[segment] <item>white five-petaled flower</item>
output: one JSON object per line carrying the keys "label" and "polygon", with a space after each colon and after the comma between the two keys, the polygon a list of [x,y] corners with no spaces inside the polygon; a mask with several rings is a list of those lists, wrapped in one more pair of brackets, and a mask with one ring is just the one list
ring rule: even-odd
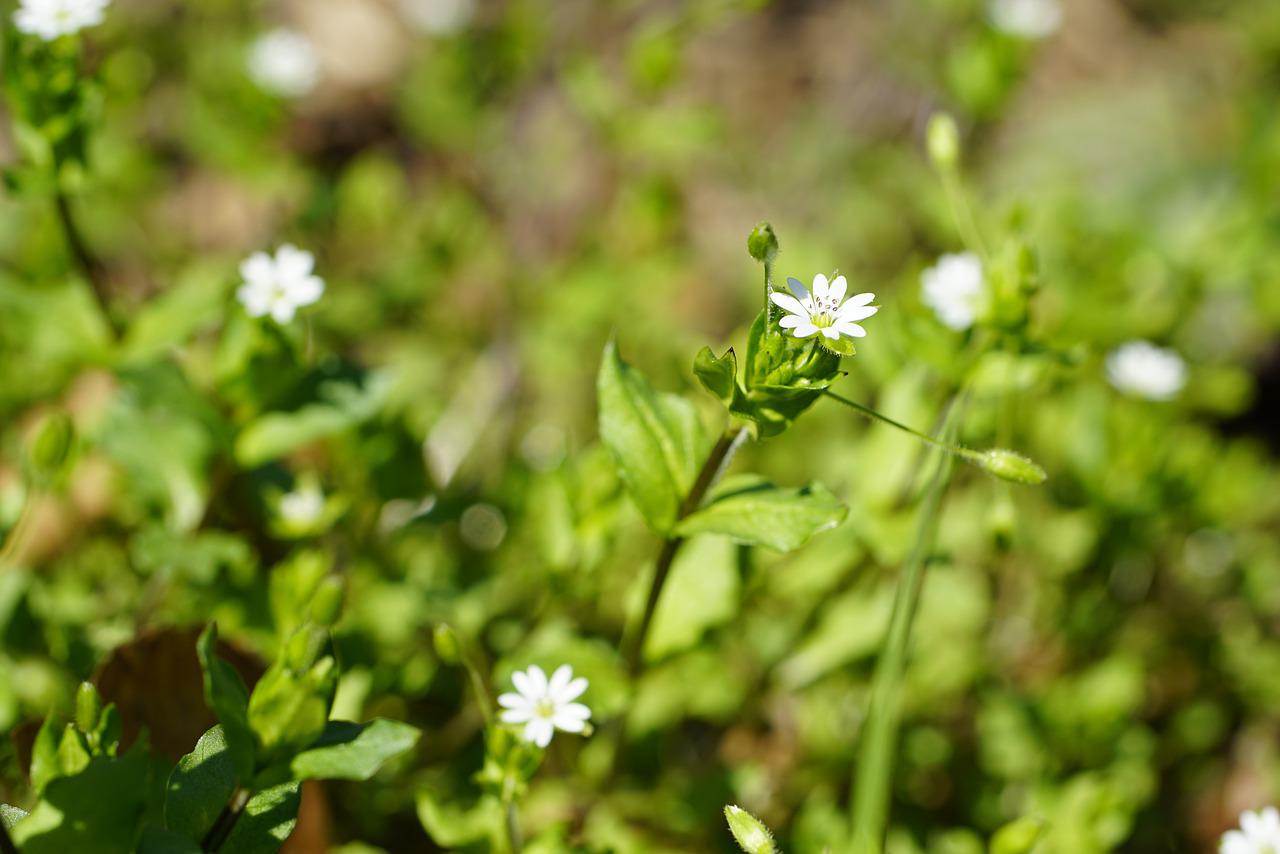
{"label": "white five-petaled flower", "polygon": [[256,252],[241,264],[240,271],[245,283],[237,290],[237,297],[251,317],[270,315],[277,323],[284,324],[292,320],[298,308],[315,303],[323,293],[325,285],[322,279],[313,274],[314,255],[291,245],[284,245],[277,250],[274,257],[264,252]]}
{"label": "white five-petaled flower", "polygon": [[259,36],[250,47],[248,57],[248,70],[254,81],[264,89],[284,97],[300,97],[310,92],[319,82],[321,72],[319,60],[310,40],[300,32],[291,29],[279,28]]}
{"label": "white five-petaled flower", "polygon": [[1186,383],[1186,365],[1182,358],[1174,351],[1156,346],[1146,341],[1129,341],[1110,353],[1106,361],[1106,375],[1112,386],[1123,393],[1158,401],[1168,400],[1177,395]]}
{"label": "white five-petaled flower", "polygon": [[590,709],[582,703],[574,702],[588,688],[588,681],[583,677],[574,678],[570,665],[563,665],[556,669],[549,680],[541,668],[535,665],[526,670],[513,673],[512,680],[517,693],[504,693],[498,697],[498,702],[504,709],[500,716],[504,723],[523,724],[523,738],[545,748],[551,740],[555,729],[576,733],[582,732],[591,715]]}
{"label": "white five-petaled flower", "polygon": [[989,11],[990,20],[996,29],[1014,36],[1027,39],[1042,39],[1052,34],[1060,27],[1063,13],[1059,0],[991,0]]}
{"label": "white five-petaled flower", "polygon": [[73,34],[84,28],[101,24],[110,0],[22,0],[12,19],[19,31],[36,36],[46,41],[51,41],[65,35]]}
{"label": "white five-petaled flower", "polygon": [[842,275],[829,282],[827,276],[818,273],[813,279],[811,292],[796,278],[788,278],[788,284],[794,296],[776,291],[770,294],[771,301],[788,313],[780,319],[780,327],[792,330],[795,338],[806,338],[819,333],[829,340],[837,340],[843,336],[859,338],[866,336],[866,330],[856,322],[874,315],[879,308],[867,305],[874,299],[874,293],[861,293],[846,299],[847,279]]}
{"label": "white five-petaled flower", "polygon": [[971,252],[942,255],[934,266],[925,270],[921,276],[922,302],[933,310],[940,322],[956,331],[962,331],[971,327],[984,306],[986,298],[986,286],[981,261]]}
{"label": "white five-petaled flower", "polygon": [[1280,814],[1275,807],[1267,807],[1257,812],[1245,811],[1240,815],[1240,829],[1228,831],[1222,836],[1218,854],[1280,854]]}

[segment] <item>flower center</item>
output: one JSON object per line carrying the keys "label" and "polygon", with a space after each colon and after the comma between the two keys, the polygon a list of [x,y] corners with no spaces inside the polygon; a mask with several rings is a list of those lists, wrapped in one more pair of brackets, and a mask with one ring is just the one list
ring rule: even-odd
{"label": "flower center", "polygon": [[554,717],[555,713],[555,706],[550,700],[545,698],[538,701],[535,705],[534,712],[535,716],[546,719],[550,719]]}
{"label": "flower center", "polygon": [[836,321],[836,316],[826,310],[819,313],[811,315],[810,320],[815,327],[822,328],[827,328],[833,326]]}

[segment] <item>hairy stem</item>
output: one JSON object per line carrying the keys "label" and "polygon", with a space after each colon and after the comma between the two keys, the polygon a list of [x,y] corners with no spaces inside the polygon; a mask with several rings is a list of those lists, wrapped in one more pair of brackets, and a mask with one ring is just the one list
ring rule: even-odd
{"label": "hairy stem", "polygon": [[869,407],[826,390],[825,395],[857,411],[868,418],[887,424],[905,432],[919,439],[927,444],[944,452],[968,461],[978,461],[982,454],[947,441],[943,441],[906,425]]}
{"label": "hairy stem", "polygon": [[205,852],[215,852],[219,851],[230,835],[244,811],[251,797],[251,792],[244,788],[237,788],[233,793],[230,800],[218,817],[214,824],[202,840],[200,849]]}
{"label": "hairy stem", "polygon": [[[643,650],[661,594],[676,556],[684,542],[682,537],[674,536],[665,540],[659,553],[641,621],[626,647],[624,658],[628,673],[634,677],[642,670]],[[677,521],[696,511],[748,434],[739,426],[726,429],[713,447],[678,511]]]}
{"label": "hairy stem", "polygon": [[867,720],[861,738],[862,745],[855,773],[852,804],[853,837],[851,851],[855,854],[881,854],[888,819],[890,795],[901,710],[902,686],[912,628],[922,591],[926,565],[936,535],[942,500],[952,469],[952,456],[943,453],[939,458],[921,509],[913,547],[908,559],[896,594],[886,640],[874,676]]}
{"label": "hairy stem", "polygon": [[88,282],[101,312],[113,335],[119,335],[121,331],[112,318],[109,306],[107,278],[105,267],[89,248],[77,224],[70,206],[70,200],[64,191],[60,189],[55,193],[55,204],[58,220],[65,240],[76,265]]}

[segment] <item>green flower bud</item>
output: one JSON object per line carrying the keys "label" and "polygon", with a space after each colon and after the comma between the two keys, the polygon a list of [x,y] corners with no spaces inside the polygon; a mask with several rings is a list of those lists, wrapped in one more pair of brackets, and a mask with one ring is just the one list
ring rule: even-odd
{"label": "green flower bud", "polygon": [[448,664],[457,664],[461,658],[460,643],[452,627],[444,623],[436,624],[433,634],[433,640],[436,653],[442,661]]}
{"label": "green flower bud", "polygon": [[336,623],[341,613],[344,595],[344,586],[342,580],[336,576],[329,576],[323,580],[313,596],[310,606],[310,615],[312,620],[319,625],[328,627]]}
{"label": "green flower bud", "polygon": [[779,245],[775,234],[770,224],[766,222],[760,222],[748,236],[747,245],[749,253],[754,259],[763,263],[772,263],[779,250]]}
{"label": "green flower bud", "polygon": [[748,854],[775,854],[777,850],[771,832],[761,821],[746,811],[735,805],[725,806],[724,812],[730,830],[738,844]]}
{"label": "green flower bud", "polygon": [[990,847],[991,854],[1028,854],[1034,847],[1044,832],[1046,824],[1042,819],[1031,817],[1023,817],[1002,827],[993,837]]}
{"label": "green flower bud", "polygon": [[74,426],[69,416],[62,412],[55,412],[44,417],[32,432],[27,445],[27,459],[31,474],[37,481],[48,481],[54,479],[61,473],[69,458],[75,437]]}
{"label": "green flower bud", "polygon": [[92,683],[85,681],[79,685],[75,699],[75,718],[77,729],[88,734],[97,728],[102,710],[101,700],[96,688]]}
{"label": "green flower bud", "polygon": [[941,170],[951,170],[958,166],[960,151],[959,133],[954,119],[949,114],[938,112],[931,117],[926,132],[926,141],[928,153],[935,166]]}
{"label": "green flower bud", "polygon": [[1035,485],[1042,483],[1048,478],[1046,472],[1029,458],[1010,450],[1002,449],[991,449],[983,452],[976,452],[972,458],[980,467],[999,478],[1014,482]]}

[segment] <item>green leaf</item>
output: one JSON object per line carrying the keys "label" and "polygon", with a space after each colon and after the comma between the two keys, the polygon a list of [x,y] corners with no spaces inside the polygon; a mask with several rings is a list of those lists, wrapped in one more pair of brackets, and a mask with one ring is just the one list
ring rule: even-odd
{"label": "green leaf", "polygon": [[169,776],[164,807],[164,821],[167,828],[189,840],[200,841],[212,827],[236,788],[236,769],[221,725],[215,725],[201,736],[192,752],[182,757]]}
{"label": "green leaf", "polygon": [[326,728],[337,681],[336,665],[332,657],[326,656],[303,673],[296,673],[278,660],[256,685],[249,704],[249,723],[262,749],[263,756],[272,764],[287,762],[314,743]]}
{"label": "green leaf", "polygon": [[783,552],[795,550],[816,533],[835,527],[845,519],[848,509],[822,485],[815,484],[799,489],[780,488],[757,476],[747,475],[728,480],[719,488],[710,503],[681,520],[676,527],[676,533],[683,536],[712,533],[727,535],[742,543],[764,546]]}
{"label": "green leaf", "polygon": [[668,534],[675,524],[681,502],[693,480],[701,454],[705,449],[705,437],[693,406],[681,397],[655,392],[640,373],[621,361],[614,343],[610,341],[605,350],[598,380],[599,427],[602,440],[613,456],[631,497],[651,527],[660,535]]}
{"label": "green leaf", "polygon": [[300,802],[301,783],[291,782],[271,787],[255,794],[248,802],[244,812],[219,850],[228,854],[274,854],[293,831],[296,824]]}
{"label": "green leaf", "polygon": [[143,813],[149,767],[145,754],[135,751],[120,759],[94,758],[77,774],[55,778],[46,785],[42,799],[27,816],[12,827],[13,840],[24,854],[62,854],[91,851],[95,854],[131,854],[135,846]]}
{"label": "green leaf", "polygon": [[6,804],[0,803],[0,825],[6,830],[12,830],[15,824],[27,816],[27,812],[19,808]]}
{"label": "green leaf", "polygon": [[720,537],[700,537],[687,542],[676,557],[656,610],[644,650],[646,660],[655,661],[696,646],[709,628],[726,623],[738,613],[741,581],[736,558],[737,549],[730,541]]}
{"label": "green leaf", "polygon": [[464,807],[451,803],[446,803],[432,792],[423,789],[417,795],[417,810],[419,819],[427,833],[436,844],[447,849],[451,849],[486,841],[495,846],[500,845],[498,829],[504,826],[500,802],[492,796],[483,797],[471,807]]}
{"label": "green leaf", "polygon": [[390,384],[385,378],[374,376],[361,387],[348,382],[331,381],[320,386],[321,401],[306,405],[293,412],[275,412],[264,414],[246,426],[235,441],[235,455],[238,462],[247,467],[260,465],[309,443],[345,432],[378,413]]}
{"label": "green leaf", "polygon": [[201,854],[202,850],[200,845],[181,835],[154,824],[148,824],[143,828],[143,832],[138,845],[138,854]]}
{"label": "green leaf", "polygon": [[52,714],[43,721],[33,744],[29,775],[33,789],[38,796],[50,781],[59,775],[58,751],[61,739],[60,728],[55,721]]}
{"label": "green leaf", "polygon": [[1036,817],[1023,817],[1001,827],[992,838],[990,849],[991,854],[1026,854],[1034,849],[1037,843],[1044,834],[1046,827],[1044,820]]}
{"label": "green leaf", "polygon": [[400,722],[378,719],[365,724],[342,721],[330,721],[315,745],[294,757],[290,763],[295,779],[342,779],[363,781],[370,779],[387,760],[413,748],[421,735],[416,728]]}
{"label": "green leaf", "polygon": [[731,404],[738,389],[736,381],[737,365],[736,354],[731,347],[721,358],[716,358],[710,347],[703,347],[696,356],[693,369],[695,374],[704,387],[727,406]]}
{"label": "green leaf", "polygon": [[239,780],[248,781],[253,773],[255,761],[255,741],[248,722],[248,692],[239,675],[230,664],[215,655],[217,636],[216,624],[210,623],[200,636],[197,645],[197,651],[203,671],[205,697],[208,704],[222,725],[224,738]]}

